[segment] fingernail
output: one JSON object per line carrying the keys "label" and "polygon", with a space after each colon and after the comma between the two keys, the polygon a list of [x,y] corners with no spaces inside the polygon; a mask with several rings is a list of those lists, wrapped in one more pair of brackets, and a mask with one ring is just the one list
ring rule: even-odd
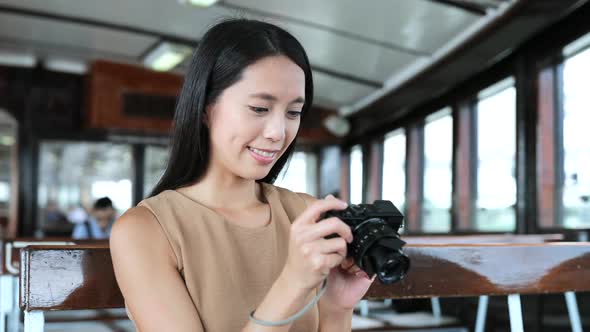
{"label": "fingernail", "polygon": [[376,279],[377,275],[375,274],[371,279],[371,283],[373,283]]}
{"label": "fingernail", "polygon": [[359,277],[363,277],[367,279],[369,279],[368,275],[363,271],[361,270],[357,272],[356,271],[355,276]]}

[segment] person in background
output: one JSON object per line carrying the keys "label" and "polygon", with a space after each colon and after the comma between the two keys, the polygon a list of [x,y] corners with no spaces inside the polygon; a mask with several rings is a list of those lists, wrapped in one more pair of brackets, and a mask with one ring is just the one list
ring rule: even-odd
{"label": "person in background", "polygon": [[109,239],[111,229],[116,217],[116,213],[111,200],[107,197],[102,197],[95,202],[89,218],[85,222],[76,224],[71,236],[75,239]]}
{"label": "person in background", "polygon": [[57,202],[53,200],[49,200],[46,205],[44,214],[44,218],[42,226],[42,231],[41,236],[56,237],[67,237],[72,231],[72,226],[64,213],[60,208]]}

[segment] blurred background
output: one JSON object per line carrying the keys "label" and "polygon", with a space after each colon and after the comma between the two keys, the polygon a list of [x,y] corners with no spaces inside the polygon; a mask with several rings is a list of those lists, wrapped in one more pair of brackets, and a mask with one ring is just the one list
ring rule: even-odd
{"label": "blurred background", "polygon": [[[302,125],[296,153],[276,184],[319,197],[333,193],[354,204],[388,198],[405,214],[404,234],[517,234],[562,233],[573,240],[588,241],[590,219],[590,3],[585,0],[321,0],[200,0],[113,0],[91,1],[55,0],[0,0],[0,233],[4,238],[25,237],[70,236],[77,225],[86,222],[100,197],[108,197],[117,216],[148,195],[166,167],[168,136],[177,96],[190,56],[206,29],[225,17],[244,17],[264,20],[280,25],[296,36],[305,47],[313,68],[315,91],[314,107]],[[560,309],[548,309],[549,331],[567,330]],[[579,298],[581,310],[590,310],[587,293]],[[499,319],[498,332],[507,321]]]}

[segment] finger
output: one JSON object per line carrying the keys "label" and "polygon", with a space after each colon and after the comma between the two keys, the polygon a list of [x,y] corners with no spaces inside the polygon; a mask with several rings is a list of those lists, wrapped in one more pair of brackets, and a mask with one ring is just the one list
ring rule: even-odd
{"label": "finger", "polygon": [[326,240],[319,240],[317,243],[318,251],[323,254],[329,254],[336,253],[340,255],[345,259],[347,252],[347,245],[346,241],[342,238],[338,237],[339,238],[334,238]]}
{"label": "finger", "polygon": [[351,257],[347,257],[341,264],[341,268],[345,270],[347,270],[353,266],[354,264],[354,259]]}
{"label": "finger", "polygon": [[355,265],[352,266],[348,269],[345,271],[350,274],[355,274],[360,271],[361,271],[361,268]]}
{"label": "finger", "polygon": [[328,274],[331,269],[340,265],[344,258],[345,257],[338,255],[340,254],[330,254],[326,256],[325,261]]}
{"label": "finger", "polygon": [[331,218],[325,219],[313,225],[306,230],[301,236],[302,242],[311,242],[319,239],[324,238],[332,234],[336,234],[350,243],[353,240],[352,231],[349,226],[339,219],[340,218],[332,217]]}
{"label": "finger", "polygon": [[346,208],[347,204],[342,201],[334,199],[324,199],[322,200],[318,200],[311,204],[299,217],[297,222],[301,222],[307,224],[312,224],[316,222],[320,217],[323,213],[332,210],[341,210]]}
{"label": "finger", "polygon": [[326,200],[333,200],[341,202],[347,205],[349,205],[346,202],[337,198],[331,194],[330,194],[325,197]]}

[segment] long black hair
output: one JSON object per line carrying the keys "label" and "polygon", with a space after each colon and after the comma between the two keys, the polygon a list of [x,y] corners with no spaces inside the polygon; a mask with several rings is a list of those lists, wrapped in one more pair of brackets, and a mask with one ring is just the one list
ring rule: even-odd
{"label": "long black hair", "polygon": [[[150,196],[156,195],[163,191],[183,187],[197,182],[204,174],[209,163],[210,155],[209,147],[210,143],[209,129],[204,122],[207,107],[216,101],[223,91],[241,79],[244,69],[255,62],[267,56],[282,55],[287,57],[302,69],[305,75],[305,102],[302,109],[302,120],[312,104],[313,96],[313,85],[311,68],[306,54],[301,44],[288,32],[272,24],[256,20],[240,19],[231,19],[220,22],[207,31],[194,52],[177,102],[170,142],[170,154],[165,172],[153,190]],[[295,139],[265,177],[257,181],[273,183],[292,154],[295,143]]]}

